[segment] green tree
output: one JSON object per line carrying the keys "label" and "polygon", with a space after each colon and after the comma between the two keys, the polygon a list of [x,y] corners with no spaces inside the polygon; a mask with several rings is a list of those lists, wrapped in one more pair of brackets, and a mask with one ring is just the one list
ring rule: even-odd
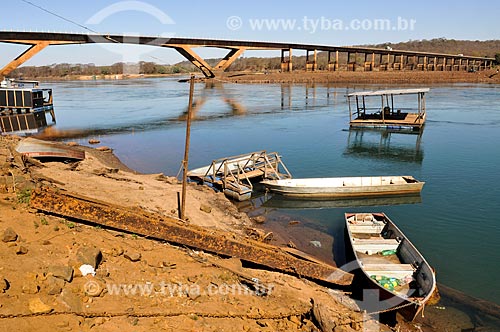
{"label": "green tree", "polygon": [[495,56],[495,61],[496,65],[500,65],[500,53],[496,53]]}

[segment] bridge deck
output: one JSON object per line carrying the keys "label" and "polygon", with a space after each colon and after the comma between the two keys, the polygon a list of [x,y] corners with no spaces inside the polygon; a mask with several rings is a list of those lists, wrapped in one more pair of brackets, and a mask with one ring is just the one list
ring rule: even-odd
{"label": "bridge deck", "polygon": [[[210,39],[194,38],[139,36],[63,33],[6,31],[0,31],[0,42],[31,45],[31,47],[1,70],[0,75],[5,76],[47,46],[52,45],[99,43],[139,44],[152,46],[174,48],[202,71],[205,76],[214,77],[216,71],[226,70],[245,50],[282,50],[282,70],[293,70],[291,49],[314,51],[314,59],[309,62],[309,53],[306,69],[317,70],[316,51],[322,51],[328,52],[328,70],[340,70],[338,52],[347,53],[347,61],[345,65],[347,70],[356,70],[356,66],[362,67],[366,70],[370,71],[377,67],[384,70],[402,70],[409,67],[413,70],[481,70],[493,66],[494,58],[426,52],[360,47],[274,42]],[[228,49],[229,53],[215,66],[211,66],[191,49],[195,47],[211,47]],[[364,64],[357,63],[356,55],[364,55],[365,60]],[[290,56],[284,59],[284,51],[288,51]],[[335,52],[334,59],[331,59],[331,52]],[[379,55],[379,59],[375,61],[375,55]],[[411,64],[408,58],[414,58]],[[354,54],[354,62],[350,60]],[[367,61],[370,54],[371,61]]]}

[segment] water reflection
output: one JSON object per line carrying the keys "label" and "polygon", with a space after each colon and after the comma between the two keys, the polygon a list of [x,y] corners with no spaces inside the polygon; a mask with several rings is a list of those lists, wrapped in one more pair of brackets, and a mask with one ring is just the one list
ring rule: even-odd
{"label": "water reflection", "polygon": [[[192,110],[192,120],[201,120],[211,118],[210,116],[203,117],[199,115],[207,101],[210,99],[212,101],[217,98],[212,98],[215,96],[230,108],[231,112],[230,113],[231,116],[239,116],[247,114],[247,109],[238,101],[224,88],[224,84],[222,82],[211,80],[206,81],[201,94],[193,101]],[[188,107],[186,107],[182,114],[176,119],[182,121],[186,119],[188,111]],[[228,114],[223,115],[227,116]]]}
{"label": "water reflection", "polygon": [[393,132],[380,130],[358,129],[349,130],[346,150],[344,152],[345,156],[356,158],[362,158],[383,159],[392,161],[422,164],[424,153],[421,147],[422,130],[417,134],[406,134],[398,132]]}
{"label": "water reflection", "polygon": [[368,198],[346,199],[329,200],[325,199],[321,200],[317,199],[310,199],[306,200],[286,198],[280,195],[273,195],[262,204],[262,206],[271,208],[292,209],[318,209],[341,208],[353,207],[372,206],[399,205],[404,204],[417,204],[422,202],[422,199],[420,195],[403,196],[393,197]]}

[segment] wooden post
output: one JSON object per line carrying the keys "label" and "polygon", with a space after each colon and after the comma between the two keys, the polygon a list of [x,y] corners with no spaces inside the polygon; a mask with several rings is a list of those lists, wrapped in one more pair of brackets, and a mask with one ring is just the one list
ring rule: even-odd
{"label": "wooden post", "polygon": [[193,101],[194,81],[194,75],[191,75],[190,82],[189,98],[188,111],[186,123],[186,133],[185,150],[183,162],[182,161],[183,167],[182,191],[181,212],[180,214],[183,221],[185,218],[186,191],[187,181],[188,161],[189,155],[190,137],[191,121],[192,105]]}
{"label": "wooden post", "polygon": [[335,56],[335,65],[334,67],[336,72],[339,68],[339,52],[337,49]]}

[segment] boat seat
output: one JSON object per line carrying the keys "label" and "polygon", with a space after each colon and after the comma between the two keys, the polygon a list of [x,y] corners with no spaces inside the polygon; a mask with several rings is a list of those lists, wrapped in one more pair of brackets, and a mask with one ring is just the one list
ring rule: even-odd
{"label": "boat seat", "polygon": [[375,253],[385,250],[396,250],[399,246],[400,243],[395,239],[384,239],[376,240],[366,239],[368,240],[355,239],[353,242],[353,247],[355,250],[360,252]]}
{"label": "boat seat", "polygon": [[355,222],[370,222],[374,220],[374,218],[372,214],[355,214]]}
{"label": "boat seat", "polygon": [[412,276],[415,271],[414,267],[410,264],[364,264],[363,269],[368,276],[374,275],[385,276],[390,278],[391,277],[399,279],[402,279],[408,276]]}
{"label": "boat seat", "polygon": [[365,239],[359,238],[353,238],[353,243],[356,244],[400,244],[398,243],[400,242],[395,239],[389,239],[381,238],[382,237],[378,238]]}
{"label": "boat seat", "polygon": [[374,233],[378,234],[381,232],[385,225],[383,224],[377,224],[369,223],[371,224],[358,225],[360,224],[354,225],[350,225],[349,228],[351,231],[351,233],[365,233],[369,234],[370,233]]}

